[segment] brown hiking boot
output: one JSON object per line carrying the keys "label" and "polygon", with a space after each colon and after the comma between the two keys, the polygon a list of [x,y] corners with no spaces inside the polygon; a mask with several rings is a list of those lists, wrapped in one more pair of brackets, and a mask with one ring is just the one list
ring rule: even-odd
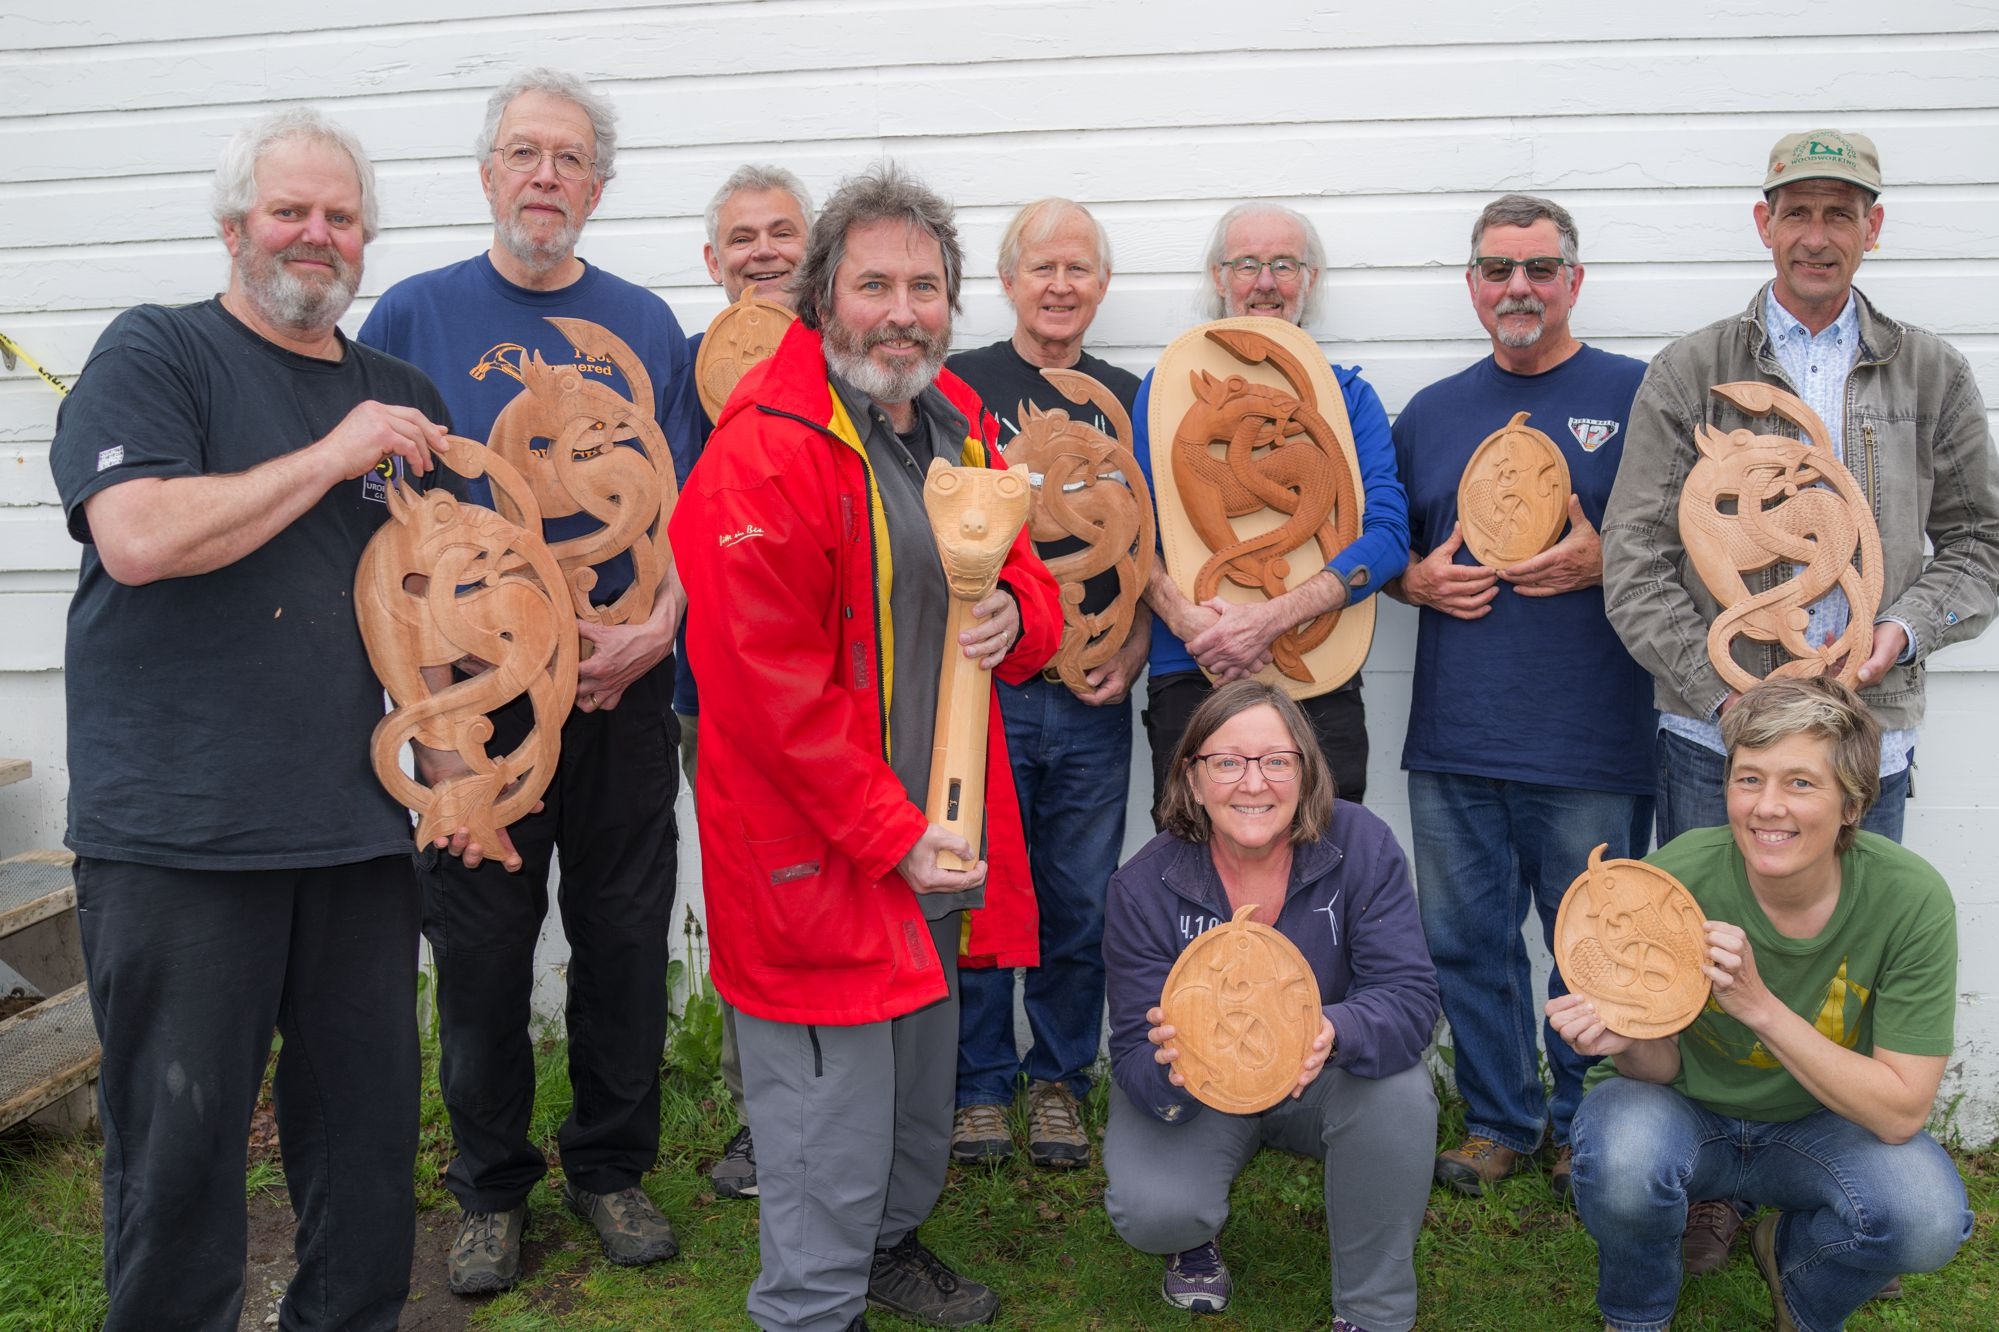
{"label": "brown hiking boot", "polygon": [[1727,1265],[1733,1244],[1743,1224],[1743,1218],[1732,1201],[1723,1198],[1696,1202],[1689,1206],[1682,1239],[1683,1270],[1687,1276],[1707,1275],[1720,1270]]}
{"label": "brown hiking boot", "polygon": [[955,1111],[950,1144],[950,1159],[960,1164],[975,1165],[997,1165],[1009,1159],[1014,1149],[1004,1106],[981,1104],[960,1107]]}
{"label": "brown hiking boot", "polygon": [[1087,1165],[1090,1157],[1089,1143],[1080,1118],[1080,1107],[1076,1098],[1059,1082],[1033,1081],[1028,1088],[1028,1154],[1034,1166],[1048,1168],[1072,1168]]}
{"label": "brown hiking boot", "polygon": [[1549,1183],[1551,1191],[1560,1204],[1568,1205],[1572,1204],[1573,1173],[1573,1145],[1565,1144],[1557,1149],[1554,1162],[1549,1172]]}
{"label": "brown hiking boot", "polygon": [[1791,1316],[1783,1294],[1781,1276],[1775,1251],[1776,1237],[1781,1214],[1773,1212],[1763,1217],[1754,1228],[1751,1238],[1752,1257],[1769,1290],[1773,1301],[1776,1332],[1798,1332],[1797,1324]]}
{"label": "brown hiking boot", "polygon": [[1471,1135],[1457,1148],[1439,1154],[1434,1171],[1435,1181],[1468,1196],[1481,1196],[1488,1185],[1494,1184],[1516,1172],[1528,1157],[1481,1135]]}

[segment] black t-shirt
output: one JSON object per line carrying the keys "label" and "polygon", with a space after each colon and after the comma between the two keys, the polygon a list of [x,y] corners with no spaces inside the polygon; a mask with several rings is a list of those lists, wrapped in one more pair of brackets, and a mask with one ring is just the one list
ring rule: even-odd
{"label": "black t-shirt", "polygon": [[387,515],[384,473],[337,483],[308,511],[252,554],[211,573],[128,587],[107,576],[89,532],[84,503],[100,490],[135,478],[240,473],[320,439],[365,399],[416,407],[433,421],[448,421],[434,386],[415,367],[345,338],[339,363],[297,355],[262,339],[212,300],[184,307],[141,306],[123,314],[104,332],[59,416],[50,459],[72,534],[86,544],[68,623],[66,678],[70,780],[68,845],[81,855],[181,868],[282,869],[350,863],[411,848],[410,816],[383,789],[369,764],[369,737],[384,711],[382,690],[368,664],[353,608],[353,585],[360,552]]}

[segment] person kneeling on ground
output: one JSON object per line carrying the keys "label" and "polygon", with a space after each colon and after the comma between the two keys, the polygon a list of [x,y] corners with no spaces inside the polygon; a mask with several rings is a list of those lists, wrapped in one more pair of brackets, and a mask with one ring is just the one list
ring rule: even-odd
{"label": "person kneeling on ground", "polygon": [[[1232,1282],[1217,1248],[1232,1183],[1260,1147],[1271,1144],[1325,1161],[1325,1214],[1334,1257],[1334,1332],[1402,1332],[1415,1322],[1417,1294],[1413,1252],[1428,1193],[1438,1103],[1423,1056],[1439,1014],[1439,995],[1403,853],[1383,821],[1360,806],[1335,800],[1332,776],[1303,712],[1283,691],[1245,679],[1218,689],[1196,709],[1179,744],[1159,814],[1164,830],[1112,877],[1104,933],[1113,1080],[1104,1150],[1107,1213],[1123,1240],[1142,1251],[1169,1255],[1162,1290],[1168,1303],[1196,1312],[1221,1312],[1229,1302]],[[1319,986],[1323,1021],[1289,1097],[1263,1113],[1238,1115],[1202,1107],[1173,1066],[1180,1054],[1158,1003],[1175,958],[1199,936],[1250,904],[1304,953]]]}
{"label": "person kneeling on ground", "polygon": [[1647,858],[1685,884],[1707,915],[1705,971],[1714,993],[1692,1025],[1674,1037],[1638,1041],[1609,1032],[1586,997],[1570,994],[1546,1005],[1553,1028],[1582,1055],[1607,1056],[1574,1119],[1574,1192],[1580,1216],[1599,1246],[1598,1304],[1610,1329],[1635,1332],[1669,1326],[1681,1284],[1681,1235],[1689,1200],[1738,1198],[1775,1209],[1754,1227],[1751,1251],[1773,1298],[1778,1331],[1830,1332],[1899,1273],[1933,1271],[1948,1262],[1972,1232],[1964,1185],[1950,1157],[1923,1131],[1952,1048],[1957,950],[1954,902],[1939,873],[1917,855],[1859,826],[1878,793],[1879,724],[1845,685],[1822,679],[1766,681],[1744,694],[1723,718],[1729,826],[1688,831]]}

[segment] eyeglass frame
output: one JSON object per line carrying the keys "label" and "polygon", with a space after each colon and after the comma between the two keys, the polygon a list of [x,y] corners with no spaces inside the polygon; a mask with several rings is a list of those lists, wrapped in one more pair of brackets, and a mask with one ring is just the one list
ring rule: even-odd
{"label": "eyeglass frame", "polygon": [[[1280,285],[1301,280],[1305,274],[1314,271],[1309,262],[1295,256],[1281,255],[1271,260],[1257,260],[1252,256],[1244,255],[1231,259],[1221,260],[1218,266],[1234,277],[1254,282],[1260,278],[1264,269],[1270,269],[1272,281]],[[1288,277],[1279,275],[1274,266],[1280,263],[1288,263],[1296,266],[1296,273]],[[1253,274],[1239,269],[1238,265],[1253,263],[1258,266]]]}
{"label": "eyeglass frame", "polygon": [[[1550,285],[1560,280],[1562,269],[1574,267],[1566,258],[1559,255],[1539,255],[1520,258],[1480,255],[1472,258],[1467,265],[1468,270],[1477,271],[1481,281],[1494,286],[1509,283],[1516,269],[1526,273],[1530,284],[1539,286]],[[1525,266],[1539,262],[1553,262],[1556,266],[1555,272],[1544,279],[1537,279]],[[1489,277],[1481,267],[1488,263],[1502,263],[1507,265],[1505,274],[1498,278]]]}
{"label": "eyeglass frame", "polygon": [[[543,160],[550,160],[559,178],[576,182],[587,181],[596,174],[597,159],[585,155],[575,148],[544,149],[534,144],[518,140],[505,144],[494,145],[488,152],[498,156],[501,167],[517,174],[529,174],[538,170]],[[509,158],[510,151],[517,148],[532,150],[538,155],[532,165],[515,165]],[[563,170],[562,159],[565,154],[572,154],[584,163],[584,175],[572,176]]]}
{"label": "eyeglass frame", "polygon": [[[1254,765],[1267,783],[1285,784],[1298,780],[1302,774],[1304,753],[1297,750],[1278,750],[1255,756],[1223,751],[1190,755],[1190,762],[1199,762],[1211,781],[1226,785],[1239,784],[1248,773],[1248,766],[1233,779],[1216,775],[1207,765],[1208,759],[1224,757],[1242,760],[1247,765]],[[1263,767],[1264,761],[1274,757],[1285,757],[1294,761],[1299,770],[1287,776],[1274,776]]]}

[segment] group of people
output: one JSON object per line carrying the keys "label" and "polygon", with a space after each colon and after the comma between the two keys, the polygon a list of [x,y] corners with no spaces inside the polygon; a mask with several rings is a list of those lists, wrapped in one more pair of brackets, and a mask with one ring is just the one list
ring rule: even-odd
{"label": "group of people", "polygon": [[[1061,1170],[1091,1159],[1081,1109],[1110,1023],[1106,1210],[1128,1244],[1164,1258],[1163,1297],[1195,1313],[1226,1308],[1233,1288],[1218,1242],[1233,1178],[1264,1143],[1324,1159],[1336,1331],[1401,1332],[1417,1320],[1416,1242],[1431,1183],[1478,1194],[1550,1150],[1549,1179],[1598,1239],[1606,1327],[1667,1327],[1683,1271],[1718,1265],[1747,1215],[1779,1326],[1829,1330],[1896,1276],[1947,1263],[1972,1224],[1954,1164],[1921,1130],[1951,1047],[1957,943],[1949,890],[1899,839],[1929,654],[1986,626],[1999,588],[1999,472],[1972,374],[1945,342],[1881,314],[1851,283],[1882,225],[1879,155],[1865,137],[1820,129],[1777,144],[1754,219],[1777,270],[1744,311],[1677,341],[1650,364],[1583,345],[1569,325],[1584,279],[1576,222],[1552,200],[1507,194],[1476,218],[1464,281],[1492,354],[1420,392],[1393,423],[1358,369],[1335,366],[1365,508],[1358,538],[1281,597],[1196,603],[1157,566],[1119,650],[1076,687],[1042,673],[1062,638],[1064,597],[1101,611],[1115,585],[1059,589],[1023,531],[956,645],[941,641],[950,591],[922,499],[930,465],[1003,468],[1024,406],[1089,417],[1038,372],[1080,368],[1124,406],[1148,477],[1150,384],[1084,350],[1114,270],[1103,224],[1071,200],[1032,202],[1006,228],[996,268],[1017,323],[1006,340],[950,355],[966,261],[949,202],[893,165],[846,179],[820,209],[790,171],[744,166],[706,210],[706,268],[732,301],[750,284],[798,318],[710,424],[697,403],[691,341],[663,300],[582,260],[577,241],[615,172],[616,120],[609,102],[567,73],[528,69],[492,95],[476,148],[495,226],[486,252],[391,286],[352,339],[339,331],[378,225],[372,168],[354,136],[309,108],[246,126],[217,170],[213,212],[232,265],[217,299],[127,311],[106,330],[62,412],[50,457],[82,562],[68,638],[69,834],[101,1063],[107,1329],[233,1327],[242,1301],[244,1135],[276,1028],[274,1091],[300,1263],[278,1314],[284,1329],[392,1329],[409,1288],[419,1065],[414,1015],[419,931],[434,957],[458,1229],[450,1288],[471,1295],[512,1285],[544,1157],[530,1140],[532,960],[559,852],[572,1107],[558,1133],[564,1197],[618,1264],[671,1258],[677,1239],[641,1182],[656,1160],[680,765],[694,785],[714,984],[727,1005],[723,1070],[741,1128],[711,1172],[718,1195],[760,1199],[760,1265],[746,1308],[760,1328],[844,1332],[875,1308],[943,1327],[990,1322],[999,1299],[917,1238],[956,1161],[1005,1160],[1023,1094],[1029,1159]],[[591,645],[542,805],[487,846],[461,831],[420,848],[367,758],[381,703],[350,604],[355,563],[404,478],[490,504],[483,484],[437,473],[456,436],[484,439],[518,390],[505,356],[583,367],[635,401],[646,394],[563,333],[562,317],[602,325],[637,353],[680,486],[649,617],[579,629]],[[1707,657],[1716,603],[1690,567],[1676,512],[1702,423],[1777,430],[1707,391],[1736,379],[1789,388],[1815,407],[1871,501],[1884,549],[1882,598],[1859,684],[1775,679],[1737,695]],[[1677,1039],[1621,1038],[1553,975],[1536,996],[1522,931],[1531,905],[1550,939],[1559,898],[1595,846],[1638,857],[1681,878],[1707,913],[1711,1003]],[[1320,987],[1323,1020],[1289,1097],[1259,1116],[1205,1109],[1183,1085],[1159,990],[1180,952],[1247,903],[1300,947]],[[1406,748],[1415,864],[1365,804],[1368,741],[1360,678],[1300,702],[1259,678],[1284,632],[1381,591],[1421,609]],[[1566,533],[1543,553],[1494,571],[1464,551],[1457,485],[1478,442],[1523,411],[1556,442],[1571,476]],[[1216,223],[1202,267],[1210,314],[1312,322],[1325,251],[1311,220],[1278,204],[1242,203]],[[943,652],[992,668],[986,828],[977,846],[924,814]],[[1135,685],[1144,674],[1158,836],[1121,868]],[[1447,1016],[1466,1135],[1438,1154],[1428,1045]],[[591,598],[608,604],[638,576],[628,557],[599,565]],[[534,724],[525,699],[491,715],[496,753]],[[1845,601],[1813,609],[1815,643],[1847,630]],[[434,784],[462,765],[418,746],[415,769]],[[1032,1040],[1014,1043],[1016,970]],[[1742,646],[1744,666],[1768,675],[1774,650]]]}

